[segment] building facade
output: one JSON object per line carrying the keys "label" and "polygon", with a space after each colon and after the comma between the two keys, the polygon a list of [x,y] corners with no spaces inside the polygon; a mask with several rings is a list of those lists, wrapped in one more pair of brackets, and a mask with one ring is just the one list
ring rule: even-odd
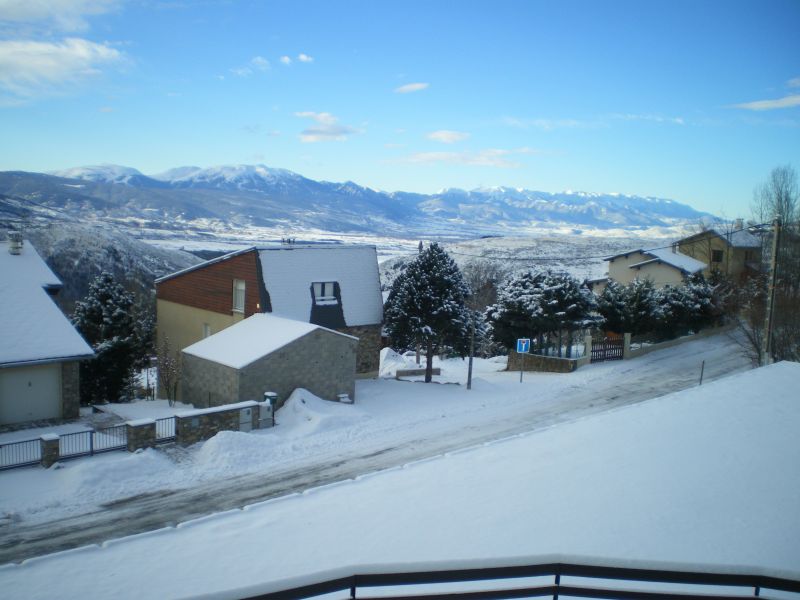
{"label": "building facade", "polygon": [[171,349],[178,351],[258,313],[266,313],[320,326],[359,338],[355,371],[361,376],[374,376],[379,369],[380,335],[382,323],[382,300],[375,246],[335,245],[288,245],[260,248],[254,247],[231,253],[156,280],[158,344],[168,340]]}

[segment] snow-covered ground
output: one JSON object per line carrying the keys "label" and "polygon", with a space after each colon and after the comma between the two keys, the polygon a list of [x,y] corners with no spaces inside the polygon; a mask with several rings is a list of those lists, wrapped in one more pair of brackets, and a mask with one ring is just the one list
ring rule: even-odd
{"label": "snow-covered ground", "polygon": [[[264,591],[283,579],[377,563],[417,565],[424,561],[517,559],[552,553],[624,561],[632,559],[724,567],[734,565],[754,571],[800,578],[800,470],[800,397],[796,388],[800,364],[780,363],[659,398],[364,476],[133,537],[0,567],[0,585],[9,598],[69,598],[186,597],[232,590]],[[483,403],[536,402],[539,395],[566,387],[547,383],[561,377],[532,376],[512,393],[512,374],[484,372],[476,394],[468,396],[463,388],[385,381],[366,382],[359,390],[364,405],[347,406],[323,402],[306,393],[297,393],[282,412],[281,427],[257,434],[223,433],[194,449],[194,465],[182,466],[191,474],[202,464],[205,469],[235,469],[239,461],[286,460],[280,449],[302,452],[308,442],[319,452],[335,440],[358,439],[359,426],[375,426],[382,419],[420,427],[424,421],[403,420],[410,407],[424,411],[429,421],[456,418],[465,427]],[[126,485],[130,478],[165,469],[160,451],[71,463],[59,470],[29,472],[62,479],[62,490],[69,494],[81,487],[76,480],[97,477],[93,485]],[[617,365],[645,364],[654,354],[639,360],[585,369],[587,386],[599,377],[625,375]],[[23,495],[22,470],[3,477],[3,503]],[[666,350],[659,359],[674,357]]]}
{"label": "snow-covered ground", "polygon": [[[457,359],[434,363],[443,369],[436,385],[382,379],[357,381],[356,405],[342,405],[321,401],[301,390],[276,414],[277,428],[250,433],[225,432],[187,449],[170,447],[133,454],[121,452],[67,461],[47,470],[36,467],[0,472],[0,557],[5,536],[14,536],[18,527],[58,521],[62,518],[89,513],[131,497],[182,490],[219,483],[221,489],[231,477],[252,476],[254,486],[263,486],[262,478],[311,469],[330,461],[347,464],[358,457],[364,470],[384,468],[389,460],[408,460],[518,432],[543,427],[655,396],[697,383],[703,360],[707,380],[747,367],[734,341],[723,335],[693,342],[633,360],[591,365],[570,374],[526,373],[522,384],[517,373],[504,372],[502,359],[476,360],[472,391],[465,390],[467,361]],[[187,406],[166,407],[164,402],[144,402],[115,407],[124,419],[165,416],[191,408]],[[394,370],[387,368],[383,375],[391,376]],[[215,487],[214,495],[224,493]]]}

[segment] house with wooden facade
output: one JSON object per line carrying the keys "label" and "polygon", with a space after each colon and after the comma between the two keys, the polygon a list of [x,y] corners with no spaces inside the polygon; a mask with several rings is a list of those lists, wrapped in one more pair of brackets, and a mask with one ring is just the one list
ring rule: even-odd
{"label": "house with wooden facade", "polygon": [[358,338],[356,371],[359,376],[372,376],[378,372],[383,311],[376,247],[368,245],[320,244],[316,245],[283,244],[279,246],[252,247],[230,253],[161,278],[156,281],[158,344],[167,339],[172,350],[179,351],[257,313],[265,313],[316,325]]}

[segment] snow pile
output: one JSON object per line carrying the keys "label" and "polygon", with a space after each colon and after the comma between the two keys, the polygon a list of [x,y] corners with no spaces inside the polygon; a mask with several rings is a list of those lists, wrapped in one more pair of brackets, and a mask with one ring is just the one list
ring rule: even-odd
{"label": "snow pile", "polygon": [[71,465],[69,469],[59,468],[59,475],[61,475],[62,493],[79,495],[90,497],[101,495],[101,498],[108,494],[115,496],[124,494],[128,489],[138,487],[154,477],[171,472],[174,466],[165,454],[154,449],[148,449],[135,453],[120,455],[118,460],[100,461],[80,461]]}
{"label": "snow pile", "polygon": [[361,409],[356,406],[337,403],[321,399],[303,388],[299,388],[294,391],[286,402],[276,413],[276,421],[281,429],[285,428],[291,431],[291,435],[299,437],[331,431],[353,423],[354,418],[358,419],[366,417]]}
{"label": "snow pile", "polygon": [[413,356],[407,357],[398,353],[388,347],[381,350],[380,355],[380,364],[379,377],[384,378],[394,378],[397,370],[420,368]]}
{"label": "snow pile", "polygon": [[274,454],[275,440],[274,436],[260,435],[236,431],[221,431],[213,437],[201,444],[193,459],[194,467],[209,472],[235,472],[250,471],[264,468],[275,463]]}

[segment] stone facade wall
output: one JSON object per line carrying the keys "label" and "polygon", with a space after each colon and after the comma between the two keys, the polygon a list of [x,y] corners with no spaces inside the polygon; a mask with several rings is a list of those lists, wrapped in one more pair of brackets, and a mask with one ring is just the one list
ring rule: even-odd
{"label": "stone facade wall", "polygon": [[79,361],[70,361],[61,363],[61,381],[62,391],[61,395],[62,411],[62,418],[67,419],[77,418],[79,415],[80,397],[79,382]]}
{"label": "stone facade wall", "polygon": [[[238,378],[238,371],[230,367],[187,354],[181,353],[181,400],[185,403],[190,403],[197,407],[213,407],[240,401]],[[245,399],[258,399],[254,397]]]}
{"label": "stone facade wall", "polygon": [[382,324],[368,325],[347,327],[337,330],[343,333],[354,336],[359,338],[359,342],[356,363],[356,374],[363,376],[377,376],[380,366],[381,336]]}
{"label": "stone facade wall", "polygon": [[324,399],[335,400],[339,394],[345,393],[355,399],[355,371],[358,342],[351,338],[335,334],[329,331],[317,329],[240,370],[239,391],[239,400],[262,399],[265,391],[277,392],[278,396],[277,408],[281,407],[293,390],[301,387]]}
{"label": "stone facade wall", "polygon": [[533,354],[519,354],[510,350],[508,357],[507,371],[519,371],[522,363],[522,371],[529,371],[547,372],[562,373],[568,373],[576,370],[578,366],[578,359],[571,359],[537,355]]}
{"label": "stone facade wall", "polygon": [[228,409],[209,410],[208,412],[198,411],[184,415],[176,416],[175,428],[177,444],[190,445],[197,442],[209,439],[221,431],[240,431],[240,411],[247,408],[252,408],[251,429],[258,429],[260,418],[260,407],[254,402],[245,406],[235,405]]}
{"label": "stone facade wall", "polygon": [[140,420],[142,421],[126,422],[126,429],[127,451],[132,452],[141,449],[155,447],[156,443],[156,422],[152,419]]}
{"label": "stone facade wall", "polygon": [[41,451],[41,465],[46,468],[48,468],[57,462],[60,456],[59,445],[59,436],[54,434],[47,434],[40,437]]}

